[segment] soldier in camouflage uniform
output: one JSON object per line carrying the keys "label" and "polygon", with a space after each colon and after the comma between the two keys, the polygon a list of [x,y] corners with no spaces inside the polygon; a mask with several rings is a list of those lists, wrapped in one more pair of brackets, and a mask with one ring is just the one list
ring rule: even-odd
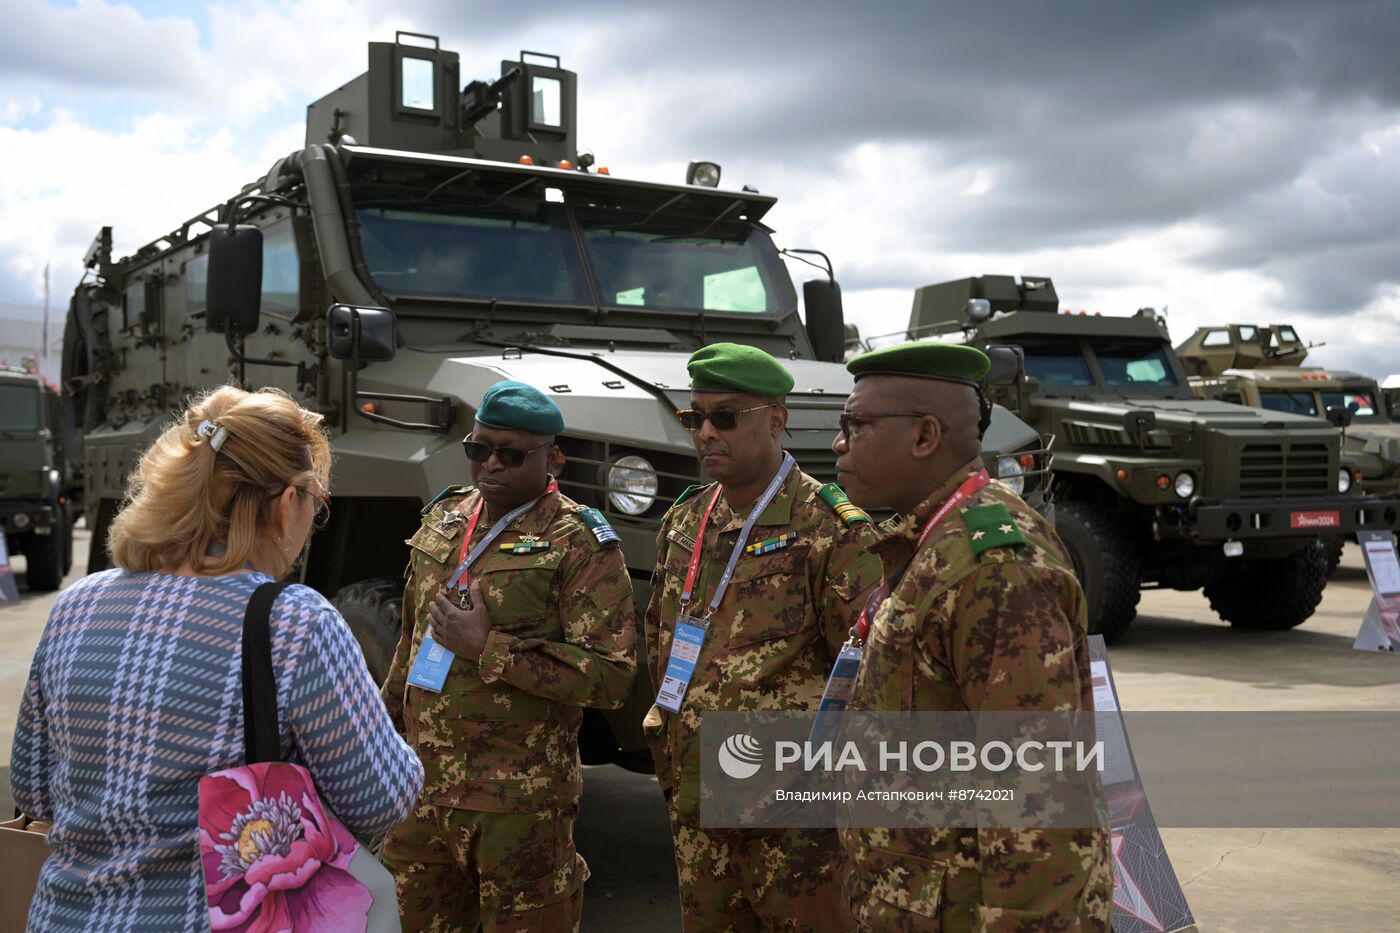
{"label": "soldier in camouflage uniform", "polygon": [[[877,350],[852,360],[847,367],[857,378],[836,440],[837,474],[855,502],[867,508],[892,507],[898,512],[875,547],[893,592],[881,603],[877,592],[863,659],[849,707],[853,710],[1068,711],[1093,709],[1084,596],[1062,544],[1049,524],[1003,484],[986,478],[979,456],[979,398],[975,386],[989,367],[986,355],[972,348],[922,342]],[[864,929],[894,931],[1072,931],[1108,929],[1113,881],[1106,832],[1090,829],[843,829],[853,865],[852,908]]]}
{"label": "soldier in camouflage uniform", "polygon": [[[834,659],[866,594],[879,582],[880,565],[864,548],[874,540],[867,516],[850,506],[839,489],[821,484],[793,466],[757,519],[731,581],[706,630],[694,673],[676,714],[654,705],[644,723],[671,818],[685,930],[853,930],[843,889],[848,868],[835,830],[703,830],[699,824],[699,732],[701,711],[815,710]],[[687,490],[666,515],[657,540],[658,562],[645,621],[646,657],[654,683],[663,684],[689,568],[697,546],[702,551],[689,614],[704,615],[748,515],[785,461],[779,440],[787,419],[783,398],[793,385],[792,376],[775,359],[754,348],[718,343],[693,354],[689,367],[693,381],[692,408],[680,415],[693,434],[704,470],[718,483]],[[710,511],[703,535],[697,531],[707,507]]]}
{"label": "soldier in camouflage uniform", "polygon": [[[615,708],[627,697],[635,670],[635,623],[629,578],[616,535],[601,515],[562,496],[547,472],[554,434],[563,428],[561,413],[546,396],[521,383],[501,382],[486,392],[466,444],[474,486],[450,487],[424,510],[422,526],[412,539],[403,609],[403,634],[383,692],[392,718],[425,764],[425,785],[417,810],[387,838],[383,862],[395,873],[406,931],[564,931],[578,929],[587,866],[574,849],[572,830],[582,786],[576,736],[584,706]],[[438,693],[410,684],[410,668],[426,634],[457,655]],[[502,531],[469,568],[470,587],[443,593],[464,554],[512,510],[538,497],[538,501]],[[464,541],[479,501],[483,507],[471,542]]]}

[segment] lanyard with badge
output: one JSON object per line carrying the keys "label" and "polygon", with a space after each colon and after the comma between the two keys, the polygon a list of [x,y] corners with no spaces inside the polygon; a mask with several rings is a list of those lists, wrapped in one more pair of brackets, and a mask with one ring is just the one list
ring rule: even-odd
{"label": "lanyard with badge", "polygon": [[[817,734],[822,726],[822,714],[830,712],[838,713],[845,710],[849,702],[863,657],[863,644],[868,636],[873,618],[900,580],[908,563],[891,580],[883,582],[871,593],[851,630],[850,636],[839,652],[822,696],[816,721],[812,731],[812,743],[829,736]],[[921,531],[914,549],[915,555],[921,549],[933,529],[939,525],[955,507],[990,482],[989,471],[982,469],[962,483],[927,521]]]}
{"label": "lanyard with badge", "polygon": [[[483,509],[484,499],[479,497],[468,520],[459,554],[459,564],[443,589],[447,592],[458,589],[458,608],[468,608],[466,593],[469,587],[468,570],[500,535],[514,522],[535,507],[541,499],[557,490],[557,482],[552,479],[542,494],[534,499],[512,510],[497,522],[476,546],[468,549]],[[430,634],[425,633],[408,676],[408,684],[435,692],[440,692],[456,654],[434,640]]]}
{"label": "lanyard with badge", "polygon": [[669,659],[655,702],[657,706],[672,713],[678,713],[696,667],[710,618],[721,603],[754,525],[775,496],[795,462],[791,454],[785,453],[781,466],[751,510],[743,525],[728,562],[703,617],[698,618],[685,611],[693,597],[699,571],[705,531],[711,513],[723,489],[717,486],[701,518],[695,538],[695,544],[680,599],[680,611],[677,615]]}

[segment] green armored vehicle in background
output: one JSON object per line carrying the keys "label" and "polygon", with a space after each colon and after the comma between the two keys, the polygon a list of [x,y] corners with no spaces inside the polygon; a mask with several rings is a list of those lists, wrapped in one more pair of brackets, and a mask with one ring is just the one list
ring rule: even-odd
{"label": "green armored vehicle in background", "polygon": [[1143,584],[1205,592],[1215,612],[1235,626],[1282,630],[1302,623],[1314,612],[1326,582],[1327,558],[1320,534],[1400,528],[1400,498],[1340,492],[1340,433],[1317,419],[1195,398],[1162,320],[1148,308],[1129,318],[1061,314],[1054,286],[1049,278],[988,275],[923,287],[915,293],[909,335],[1021,349],[1027,377],[1023,388],[1000,390],[999,400],[1015,409],[1039,431],[1054,438],[1056,488],[1055,521],[1087,593],[1091,630],[1116,640],[1129,629]]}
{"label": "green armored vehicle in background", "polygon": [[[805,324],[784,260],[763,221],[776,199],[753,190],[720,190],[717,164],[693,162],[684,184],[657,184],[613,176],[576,146],[576,76],[551,57],[526,53],[502,64],[499,79],[460,85],[458,55],[403,33],[392,43],[370,43],[368,72],[309,107],[306,144],[229,199],[123,259],[112,258],[110,227],[100,233],[87,261],[97,277],[78,286],[70,311],[72,366],[64,368],[96,542],[102,542],[121,498],[123,479],[173,409],[190,393],[229,381],[280,387],[328,417],[335,455],[330,523],[314,535],[300,571],[304,582],[335,598],[359,640],[372,673],[382,677],[399,636],[402,576],[421,507],[442,489],[469,477],[459,441],[471,428],[476,404],[490,384],[507,377],[535,385],[558,402],[569,428],[558,440],[564,459],[556,471],[564,493],[605,513],[621,539],[641,605],[645,605],[661,517],[677,495],[701,478],[690,437],[674,416],[689,403],[687,356],[708,343],[736,340],[781,357],[795,377],[787,446],[809,474],[834,478],[833,440],[851,379],[842,365],[844,329],[839,287],[832,276],[804,284]],[[655,693],[643,675],[623,710],[586,717],[580,744],[584,760],[651,769],[639,724]],[[1037,432],[999,408],[987,436],[987,462],[1032,499],[1045,492],[1047,459]],[[96,546],[91,570],[107,556]]]}
{"label": "green armored vehicle in background", "polygon": [[1232,324],[1200,328],[1176,349],[1185,366],[1192,388],[1199,397],[1330,420],[1342,429],[1342,464],[1347,470],[1338,477],[1344,487],[1355,481],[1365,493],[1400,494],[1400,426],[1392,422],[1390,406],[1376,380],[1362,374],[1327,368],[1303,366],[1308,350],[1290,325],[1261,326]]}
{"label": "green armored vehicle in background", "polygon": [[27,566],[26,580],[30,591],[47,592],[57,590],[72,564],[73,475],[61,441],[59,397],[36,372],[7,366],[0,368],[0,527],[5,535],[8,554],[24,554]]}

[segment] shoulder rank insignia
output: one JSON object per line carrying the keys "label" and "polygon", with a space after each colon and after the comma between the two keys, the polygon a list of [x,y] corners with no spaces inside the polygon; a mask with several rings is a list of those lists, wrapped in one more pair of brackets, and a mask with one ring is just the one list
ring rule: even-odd
{"label": "shoulder rank insignia", "polygon": [[449,497],[465,494],[468,487],[453,485],[447,487],[438,494],[421,509],[420,515],[426,516],[431,509],[438,503]]}
{"label": "shoulder rank insignia", "polygon": [[756,556],[765,554],[785,548],[797,540],[797,532],[788,532],[779,536],[749,545],[745,548],[745,552]]}
{"label": "shoulder rank insignia", "polygon": [[499,551],[512,554],[530,554],[548,550],[550,546],[549,540],[529,539],[523,539],[517,542],[499,544]]}
{"label": "shoulder rank insignia", "polygon": [[864,522],[869,524],[870,518],[863,510],[851,503],[845,492],[837,484],[829,483],[820,487],[817,491],[818,496],[835,510],[838,518],[848,526]]}
{"label": "shoulder rank insignia", "polygon": [[699,484],[695,484],[687,487],[673,502],[672,507],[679,505],[686,501],[705,487]]}
{"label": "shoulder rank insignia", "polygon": [[1000,503],[991,503],[967,508],[961,515],[967,530],[969,543],[974,555],[978,557],[987,550],[1005,547],[1019,547],[1027,543],[1023,535],[1006,506]]}
{"label": "shoulder rank insignia", "polygon": [[620,541],[619,536],[601,512],[594,508],[583,508],[576,513],[593,534],[600,544],[606,544]]}

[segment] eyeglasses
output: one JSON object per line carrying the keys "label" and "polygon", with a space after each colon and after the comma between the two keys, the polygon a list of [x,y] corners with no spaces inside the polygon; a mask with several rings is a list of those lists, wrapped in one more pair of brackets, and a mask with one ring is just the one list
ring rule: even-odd
{"label": "eyeglasses", "polygon": [[693,432],[701,431],[707,419],[717,430],[724,431],[732,430],[737,426],[738,415],[774,407],[772,403],[741,410],[722,409],[710,412],[704,412],[693,409],[680,410],[676,412],[678,419],[686,430]]}
{"label": "eyeglasses", "polygon": [[533,452],[554,446],[552,440],[536,447],[524,450],[512,447],[494,447],[468,439],[463,440],[463,448],[468,459],[473,462],[486,463],[494,453],[503,466],[509,469],[514,469],[522,466],[527,456]]}
{"label": "eyeglasses", "polygon": [[[900,417],[917,418],[930,417],[929,413],[910,411],[891,411],[889,412],[843,412],[839,417],[839,428],[842,439],[847,443],[858,434],[860,428],[873,421],[881,419]],[[939,421],[941,428],[943,422]]]}

